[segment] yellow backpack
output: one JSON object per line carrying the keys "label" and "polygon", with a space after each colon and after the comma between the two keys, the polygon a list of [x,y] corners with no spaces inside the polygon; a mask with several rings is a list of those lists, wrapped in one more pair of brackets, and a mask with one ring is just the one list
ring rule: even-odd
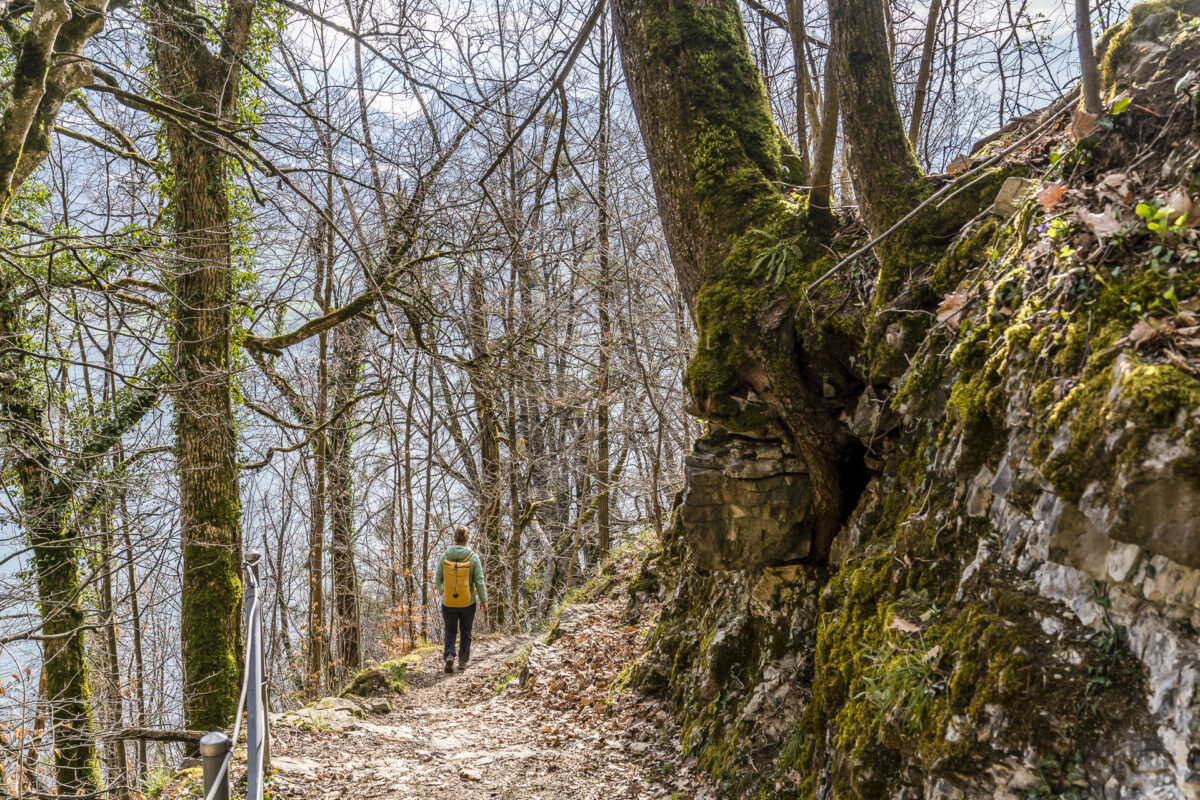
{"label": "yellow backpack", "polygon": [[471,566],[469,554],[466,560],[460,561],[443,560],[442,564],[443,576],[443,603],[446,607],[455,608],[464,608],[471,605],[471,595],[470,578]]}

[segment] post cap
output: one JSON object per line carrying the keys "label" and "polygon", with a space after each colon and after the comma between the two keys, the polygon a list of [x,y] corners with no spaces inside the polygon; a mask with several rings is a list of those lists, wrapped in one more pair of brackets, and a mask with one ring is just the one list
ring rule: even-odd
{"label": "post cap", "polygon": [[209,732],[202,737],[199,743],[199,748],[202,756],[207,757],[216,757],[225,755],[230,750],[230,740],[228,736],[221,732]]}
{"label": "post cap", "polygon": [[245,555],[245,562],[252,565],[257,563],[262,557],[261,553],[256,550],[250,550]]}

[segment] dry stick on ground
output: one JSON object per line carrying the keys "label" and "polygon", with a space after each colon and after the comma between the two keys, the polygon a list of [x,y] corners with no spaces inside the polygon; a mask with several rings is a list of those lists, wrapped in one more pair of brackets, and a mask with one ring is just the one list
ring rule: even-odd
{"label": "dry stick on ground", "polygon": [[1058,114],[1052,114],[1049,118],[1007,148],[986,161],[959,176],[928,197],[888,229],[853,252],[815,280],[806,288],[806,292],[811,292],[842,268],[858,258],[893,234],[925,208],[948,193],[952,189],[959,191],[965,187],[964,182],[986,168],[994,165],[1038,134],[1042,132],[1058,119]]}

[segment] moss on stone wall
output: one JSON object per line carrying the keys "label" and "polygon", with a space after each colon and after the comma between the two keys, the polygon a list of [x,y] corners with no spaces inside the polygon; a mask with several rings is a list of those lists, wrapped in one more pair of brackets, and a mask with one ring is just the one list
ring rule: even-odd
{"label": "moss on stone wall", "polygon": [[1151,0],[1133,6],[1125,20],[1107,29],[1097,44],[1096,51],[1099,58],[1099,67],[1102,84],[1106,90],[1114,87],[1118,68],[1129,60],[1131,43],[1133,39],[1134,31],[1150,16],[1156,14],[1182,14],[1193,16],[1200,14],[1200,3],[1195,0]]}
{"label": "moss on stone wall", "polygon": [[[1030,552],[1073,533],[1034,511],[1078,506],[1087,492],[1120,499],[1123,481],[1169,445],[1173,467],[1200,489],[1199,446],[1200,384],[1160,340],[1130,341],[1133,326],[1167,321],[1200,290],[1197,264],[1182,233],[1151,232],[1129,209],[1119,234],[1094,235],[1083,214],[1103,209],[1087,182],[1128,162],[1121,156],[1160,144],[1171,113],[1156,107],[1156,113],[1118,119],[1064,157],[1051,179],[1079,190],[1048,210],[1031,197],[1009,219],[978,218],[953,235],[993,195],[1004,175],[998,173],[938,229],[939,245],[904,238],[871,308],[841,318],[841,329],[814,313],[814,336],[854,336],[863,381],[898,375],[890,401],[896,428],[874,453],[884,463],[838,539],[839,560],[832,566],[702,573],[690,568],[683,529],[674,528],[655,567],[668,600],[634,679],[644,686],[664,689],[684,729],[683,744],[730,797],[873,798],[931,791],[930,781],[947,778],[953,789],[985,797],[1008,772],[1023,768],[1030,796],[1081,795],[1079,764],[1109,769],[1115,752],[1157,735],[1139,660],[1125,655],[1120,631],[1100,617],[1085,627],[1062,606],[1039,595],[1037,566],[1063,570],[1070,582],[1087,578],[1067,561]],[[804,243],[805,209],[784,205],[762,233],[745,232],[701,299],[701,347],[689,376],[695,391],[729,392],[738,379],[750,338],[739,338],[776,299],[806,314],[837,299],[788,295],[819,271],[822,254]],[[752,275],[763,250],[794,243],[793,265],[777,287]],[[1139,5],[1129,26],[1106,36],[1110,69],[1131,41],[1120,39],[1152,14],[1188,8],[1184,2]],[[935,325],[930,311],[949,294],[962,311]],[[1078,601],[1104,607],[1107,588],[1098,583]],[[757,703],[782,692],[767,712]]]}
{"label": "moss on stone wall", "polygon": [[[757,787],[761,798],[875,798],[889,793],[911,772],[966,774],[995,758],[993,740],[978,738],[984,729],[1035,763],[1068,764],[1108,747],[1106,738],[1128,721],[1141,679],[1132,659],[1119,660],[1120,689],[1095,689],[1088,668],[1102,658],[1088,631],[1073,632],[1068,640],[1084,656],[1068,664],[1038,622],[1055,610],[995,564],[982,566],[969,581],[959,581],[975,556],[1000,547],[985,520],[964,517],[957,483],[946,480],[941,463],[953,451],[960,478],[996,461],[1010,433],[1006,417],[1018,391],[1029,391],[1045,411],[1038,423],[1047,435],[1074,413],[1111,425],[1113,345],[1138,318],[1137,306],[1166,291],[1159,275],[1146,266],[1082,285],[1066,300],[1057,281],[1034,281],[1020,256],[1036,235],[1038,211],[1030,203],[1011,226],[985,220],[964,232],[935,270],[944,287],[961,284],[972,295],[970,318],[959,325],[929,332],[894,401],[914,418],[885,469],[875,499],[856,511],[863,539],[830,571],[791,576],[791,587],[820,586],[818,607],[806,608],[794,598],[777,605],[775,615],[758,616],[746,595],[761,575],[739,573],[718,579],[688,571],[681,528],[667,542],[681,580],[648,646],[666,660],[640,668],[643,685],[666,687],[684,729],[684,745],[732,797]],[[811,696],[784,740],[756,750],[756,720],[744,710],[773,662],[802,653]],[[1200,406],[1200,383],[1167,365],[1132,361],[1123,378],[1134,425],[1149,430],[1169,423],[1182,409]],[[1064,451],[1055,457],[1097,460],[1086,449],[1102,436],[1088,429],[1076,437],[1080,452]],[[1070,771],[1043,770],[1040,778],[1051,791],[1069,791]],[[1038,382],[1011,383],[1032,369],[1042,376]],[[1065,274],[1075,266],[1063,260],[1054,266]],[[1169,284],[1186,293],[1177,275]],[[1085,476],[1074,466],[1063,475]],[[1074,313],[1056,311],[1066,301]]]}

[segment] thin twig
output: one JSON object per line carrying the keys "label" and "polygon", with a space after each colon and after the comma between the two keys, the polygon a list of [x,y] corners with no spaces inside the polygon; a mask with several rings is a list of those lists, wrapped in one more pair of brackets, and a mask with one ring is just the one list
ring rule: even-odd
{"label": "thin twig", "polygon": [[571,50],[555,76],[548,91],[544,93],[535,106],[523,121],[477,183],[482,186],[505,158],[528,127],[540,112],[552,95],[559,91],[581,52],[606,5],[607,0],[598,0],[591,14],[580,30]]}

